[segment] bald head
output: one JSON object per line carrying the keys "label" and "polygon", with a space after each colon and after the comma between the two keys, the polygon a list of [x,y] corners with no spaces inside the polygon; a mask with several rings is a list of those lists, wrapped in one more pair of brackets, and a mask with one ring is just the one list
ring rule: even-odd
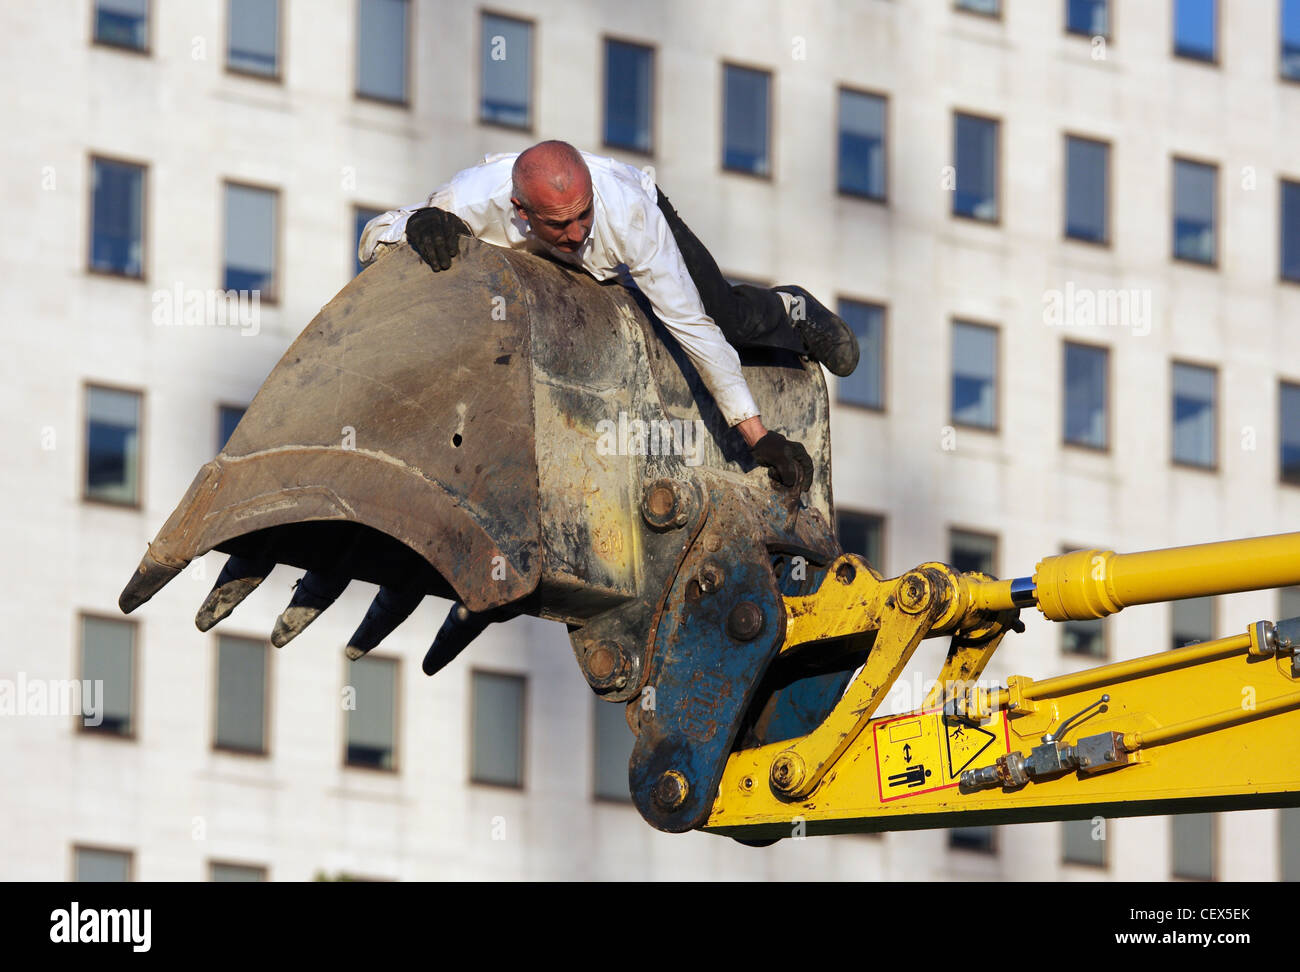
{"label": "bald head", "polygon": [[577,250],[590,231],[594,204],[591,175],[580,152],[570,144],[559,140],[549,140],[532,146],[517,157],[512,170],[513,192],[512,203],[537,237],[562,250],[572,252]]}

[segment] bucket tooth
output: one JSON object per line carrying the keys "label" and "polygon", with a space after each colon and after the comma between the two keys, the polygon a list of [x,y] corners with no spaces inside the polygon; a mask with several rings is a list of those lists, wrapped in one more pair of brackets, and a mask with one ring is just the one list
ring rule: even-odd
{"label": "bucket tooth", "polygon": [[308,571],[297,584],[290,603],[277,619],[271,638],[272,644],[277,647],[283,647],[299,634],[339,597],[352,578],[347,572],[337,571],[328,572]]}
{"label": "bucket tooth", "polygon": [[381,587],[368,609],[364,618],[348,642],[345,652],[348,659],[355,660],[361,657],[384,640],[387,636],[408,618],[423,598],[423,591],[411,588]]}
{"label": "bucket tooth", "polygon": [[205,632],[227,617],[252,591],[256,589],[275,567],[277,563],[272,559],[243,557],[232,555],[223,567],[215,584],[196,614],[195,623],[198,629]]}
{"label": "bucket tooth", "polygon": [[127,584],[119,597],[119,608],[124,614],[129,614],[149,599],[181,572],[181,568],[173,567],[156,561],[147,551],[132,578]]}
{"label": "bucket tooth", "polygon": [[493,622],[492,612],[472,612],[464,604],[457,602],[453,606],[423,660],[422,669],[426,675],[434,675],[453,660],[480,634]]}

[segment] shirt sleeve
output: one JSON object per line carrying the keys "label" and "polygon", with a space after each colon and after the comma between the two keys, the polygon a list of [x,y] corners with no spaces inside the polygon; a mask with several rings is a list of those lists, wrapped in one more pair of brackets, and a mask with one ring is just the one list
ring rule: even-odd
{"label": "shirt sleeve", "polygon": [[738,354],[705,311],[697,289],[663,215],[648,199],[644,204],[634,204],[628,214],[631,242],[642,241],[634,258],[628,261],[629,272],[661,321],[681,346],[697,369],[730,427],[760,413],[742,373]]}
{"label": "shirt sleeve", "polygon": [[358,247],[358,258],[364,267],[385,255],[391,247],[405,243],[405,228],[407,220],[412,213],[421,208],[435,207],[454,212],[454,205],[450,184],[436,190],[423,202],[384,213],[368,222],[362,232]]}

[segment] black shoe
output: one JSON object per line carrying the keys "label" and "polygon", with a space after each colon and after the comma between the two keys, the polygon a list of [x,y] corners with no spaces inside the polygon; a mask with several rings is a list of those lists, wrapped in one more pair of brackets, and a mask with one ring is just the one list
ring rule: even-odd
{"label": "black shoe", "polygon": [[845,322],[822,304],[805,289],[796,285],[774,287],[773,290],[791,294],[796,300],[791,310],[791,320],[807,347],[809,356],[822,363],[834,374],[841,377],[850,375],[859,363],[860,347],[856,336]]}

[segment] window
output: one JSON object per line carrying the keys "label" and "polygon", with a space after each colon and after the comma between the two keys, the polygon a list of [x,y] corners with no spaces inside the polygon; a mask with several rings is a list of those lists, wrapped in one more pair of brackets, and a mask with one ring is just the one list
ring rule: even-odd
{"label": "window", "polygon": [[1278,620],[1284,620],[1294,618],[1300,618],[1300,587],[1289,587],[1279,590],[1279,597]]}
{"label": "window", "polygon": [[367,224],[373,219],[384,214],[384,210],[356,206],[354,210],[354,224],[355,236],[353,248],[354,260],[354,275],[361,273],[364,268],[359,255],[361,238]]}
{"label": "window", "polygon": [[217,682],[215,748],[254,754],[266,754],[266,712],[268,654],[265,641],[220,635],[217,640]]}
{"label": "window", "polygon": [[482,63],[480,120],[514,128],[531,129],[532,57],[532,26],[530,22],[484,13],[482,20]]}
{"label": "window", "polygon": [[884,518],[878,515],[844,511],[836,513],[836,533],[844,552],[857,554],[865,559],[870,565],[883,572],[883,548]]}
{"label": "window", "polygon": [[1064,441],[1068,444],[1104,449],[1108,447],[1108,349],[1066,342],[1064,346]]}
{"label": "window", "polygon": [[1063,863],[1088,865],[1098,867],[1106,867],[1105,838],[1105,820],[1095,824],[1091,819],[1066,821],[1062,823],[1062,855]]}
{"label": "window", "polygon": [[1282,382],[1279,391],[1279,434],[1281,477],[1282,481],[1300,486],[1300,385]]}
{"label": "window", "polygon": [[137,392],[91,386],[86,388],[86,413],[87,421],[85,498],[130,506],[139,506],[141,397]]}
{"label": "window", "polygon": [[138,278],[143,278],[144,241],[143,237],[145,170],[142,166],[95,157],[92,161],[91,242],[89,260],[89,270]]}
{"label": "window", "polygon": [[1217,374],[1216,369],[1174,362],[1172,377],[1173,392],[1172,401],[1172,458],[1175,463],[1215,469],[1217,464],[1216,441],[1217,434],[1216,405]]}
{"label": "window", "polygon": [[1174,258],[1213,266],[1217,259],[1216,224],[1216,200],[1217,166],[1179,159],[1174,159]]}
{"label": "window", "polygon": [[1280,0],[1280,73],[1282,77],[1291,80],[1300,80],[1300,0]]}
{"label": "window", "polygon": [[949,565],[959,572],[980,572],[996,577],[997,553],[997,537],[959,529],[950,530]]}
{"label": "window", "polygon": [[229,0],[228,12],[227,67],[232,71],[272,78],[279,78],[278,54],[279,50],[280,0]]}
{"label": "window", "polygon": [[407,79],[408,40],[410,11],[408,0],[358,0],[358,62],[355,93],[361,97],[404,105],[408,102]]}
{"label": "window", "polygon": [[263,882],[267,880],[267,871],[265,867],[222,863],[213,861],[210,865],[210,882]]}
{"label": "window", "polygon": [[243,407],[222,405],[218,409],[218,439],[217,452],[222,451],[225,447],[238,424],[247,410]]}
{"label": "window", "polygon": [[127,882],[131,881],[132,857],[130,852],[108,850],[84,847],[74,847],[74,862],[75,882]]}
{"label": "window", "polygon": [[143,52],[147,52],[149,43],[148,30],[148,0],[95,0],[94,42],[101,44]]}
{"label": "window", "polygon": [[1280,252],[1281,262],[1280,275],[1285,280],[1300,282],[1300,183],[1282,180],[1280,184],[1280,225],[1281,237]]}
{"label": "window", "polygon": [[956,7],[961,10],[996,17],[1001,15],[1000,0],[956,0]]}
{"label": "window", "polygon": [[1172,872],[1174,877],[1207,881],[1215,879],[1215,814],[1180,814],[1171,817],[1172,853]]}
{"label": "window", "polygon": [[877,409],[884,409],[884,342],[885,308],[880,305],[845,299],[840,299],[837,309],[839,316],[850,326],[858,340],[860,351],[859,367],[851,374],[836,381],[837,402]]}
{"label": "window", "polygon": [[[1063,622],[1058,625],[1061,635],[1061,649],[1063,654],[1091,658],[1103,658],[1107,656],[1104,619],[1092,619],[1090,620],[1072,620]],[[1075,549],[1089,549],[1085,547],[1076,548],[1063,547],[1060,553],[1068,553]]]}
{"label": "window", "polygon": [[771,175],[769,126],[770,122],[769,100],[771,75],[767,72],[724,64],[724,102],[723,169],[766,177]]}
{"label": "window", "polygon": [[1109,0],[1066,0],[1066,31],[1087,36],[1109,36]]}
{"label": "window", "polygon": [[1287,882],[1300,882],[1300,808],[1285,808],[1279,810],[1280,822],[1280,832],[1281,880]]}
{"label": "window", "polygon": [[225,183],[226,223],[224,289],[259,293],[261,299],[274,300],[276,296],[276,265],[277,195],[275,191],[231,183]]}
{"label": "window", "polygon": [[840,88],[839,101],[838,187],[840,192],[880,201],[886,200],[886,129],[887,103],[884,97]]}
{"label": "window", "polygon": [[1190,644],[1213,640],[1214,636],[1214,597],[1202,597],[1172,601],[1171,606],[1171,649],[1177,649]]}
{"label": "window", "polygon": [[954,117],[954,148],[955,188],[952,214],[995,223],[998,219],[998,155],[999,121],[958,113]]}
{"label": "window", "polygon": [[1109,147],[1105,142],[1073,136],[1066,136],[1066,195],[1065,233],[1068,238],[1103,244],[1109,243],[1108,209]]}
{"label": "window", "polygon": [[84,730],[126,737],[134,736],[133,706],[135,655],[135,623],[82,615],[81,620],[81,680],[95,683],[94,694],[99,703],[99,711],[81,719],[79,723]]}
{"label": "window", "polygon": [[1217,34],[1217,0],[1174,0],[1174,54],[1181,57],[1211,62],[1215,62],[1217,58],[1216,42]]}
{"label": "window", "polygon": [[952,345],[951,422],[955,424],[995,430],[998,424],[997,409],[997,381],[998,331],[993,327],[954,320]]}
{"label": "window", "polygon": [[347,734],[346,765],[386,770],[396,770],[396,747],[398,663],[395,659],[366,656],[348,663],[347,675],[348,685],[354,692],[350,698],[354,707],[347,710]]}
{"label": "window", "polygon": [[604,143],[609,146],[622,148],[648,154],[652,152],[653,106],[653,74],[654,52],[650,47],[607,39],[605,43],[605,102]]}
{"label": "window", "polygon": [[629,729],[626,719],[626,705],[617,703],[611,703],[593,695],[594,711],[594,796],[598,799],[630,803],[629,780],[629,763],[636,738]]}
{"label": "window", "polygon": [[948,849],[957,850],[972,851],[991,855],[995,853],[994,828],[987,826],[976,827],[958,827],[950,829],[948,833]]}
{"label": "window", "polygon": [[471,781],[521,788],[523,784],[525,678],[517,676],[475,670],[472,674],[472,730]]}

